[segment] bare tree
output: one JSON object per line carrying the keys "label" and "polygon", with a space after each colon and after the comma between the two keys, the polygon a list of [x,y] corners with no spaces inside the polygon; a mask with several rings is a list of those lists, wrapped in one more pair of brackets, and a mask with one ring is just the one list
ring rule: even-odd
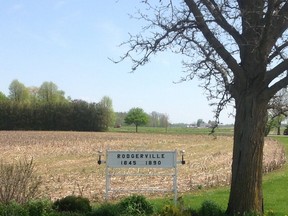
{"label": "bare tree", "polygon": [[166,130],[166,132],[169,125],[169,118],[168,114],[159,113],[159,112],[154,111],[148,116],[150,117],[149,124],[150,126],[155,127],[164,127]]}
{"label": "bare tree", "polygon": [[169,115],[167,114],[162,114],[160,118],[160,125],[165,128],[167,134],[169,123]]}
{"label": "bare tree", "polygon": [[152,127],[158,127],[160,125],[159,122],[159,121],[161,114],[155,111],[153,111],[150,115],[150,123]]}
{"label": "bare tree", "polygon": [[[282,121],[286,118],[287,118],[288,112],[288,93],[286,88],[283,88],[283,89],[277,92],[274,96],[269,102],[268,107],[268,121],[266,129],[266,135],[273,127],[273,126],[277,128],[277,135],[280,135],[280,129]],[[269,126],[272,126],[270,129]]]}
{"label": "bare tree", "polygon": [[[126,52],[119,61],[129,58],[132,62],[132,70],[136,70],[140,66],[146,64],[155,53],[170,50],[183,56],[186,75],[182,80],[189,80],[197,76],[203,81],[202,86],[207,90],[210,99],[217,99],[216,118],[218,122],[219,112],[230,102],[235,103],[236,113],[235,117],[233,155],[231,188],[227,211],[231,215],[237,212],[242,215],[248,211],[255,211],[263,215],[262,167],[265,125],[267,120],[267,108],[269,100],[281,89],[288,85],[288,77],[286,73],[288,66],[287,52],[288,48],[288,0],[282,0],[187,0],[181,1],[165,0],[155,1],[143,0],[145,9],[140,11],[137,18],[145,20],[147,24],[139,34],[131,36],[123,45],[128,47]],[[145,10],[148,14],[143,14]]]}
{"label": "bare tree", "polygon": [[35,167],[32,158],[29,162],[29,160],[24,159],[16,163],[9,164],[1,160],[0,163],[0,181],[1,185],[0,190],[0,203],[7,204],[14,201],[22,204],[26,203],[32,199],[36,199],[40,192],[39,188],[41,184],[41,177],[35,174]]}

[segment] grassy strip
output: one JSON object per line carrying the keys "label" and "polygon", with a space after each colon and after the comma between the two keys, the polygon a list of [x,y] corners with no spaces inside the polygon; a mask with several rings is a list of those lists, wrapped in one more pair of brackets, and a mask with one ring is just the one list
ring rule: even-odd
{"label": "grassy strip", "polygon": [[[167,129],[162,127],[139,127],[138,129],[138,133],[143,133],[162,134],[203,134],[201,135],[210,134],[211,132],[211,128],[197,128],[177,127],[168,127]],[[135,133],[135,126],[123,126],[120,128],[109,128],[109,131],[112,132],[133,133]],[[215,130],[215,134],[218,135],[233,135],[234,128],[232,126],[230,127],[220,127]]]}
{"label": "grassy strip", "polygon": [[[288,167],[287,162],[282,168],[276,171],[265,176],[264,177],[263,189],[264,197],[264,206],[266,210],[270,209],[274,211],[275,215],[284,216],[284,215],[288,215],[288,210],[287,199],[288,189],[287,185],[288,181]],[[288,137],[282,136],[281,136],[274,137],[285,146],[286,155],[287,155],[288,149]]]}
{"label": "grassy strip", "polygon": [[[288,210],[287,199],[288,189],[287,185],[288,179],[288,166],[287,164],[280,169],[269,174],[264,176],[263,180],[263,184],[264,204],[265,212],[273,212],[275,216],[283,216],[288,215]],[[198,209],[205,200],[210,200],[218,204],[222,209],[226,209],[227,207],[229,196],[229,188],[227,187],[220,188],[203,190],[201,190],[188,194],[184,194],[181,198],[184,202],[184,207],[190,207],[194,209]],[[156,209],[160,209],[163,205],[168,204],[172,204],[174,200],[166,198],[167,199],[159,199],[151,200]],[[288,153],[288,137],[280,136],[282,137],[276,137],[277,140],[283,144]]]}
{"label": "grassy strip", "polygon": [[[227,187],[223,188],[211,189],[206,190],[202,189],[196,192],[181,195],[177,198],[179,199],[184,203],[184,207],[187,208],[198,209],[202,206],[201,205],[203,202],[208,200],[218,204],[222,209],[226,209],[228,203],[229,191]],[[169,198],[159,199],[153,199],[151,202],[157,211],[164,207],[162,206],[168,205],[172,205],[174,204],[173,200],[170,196]]]}

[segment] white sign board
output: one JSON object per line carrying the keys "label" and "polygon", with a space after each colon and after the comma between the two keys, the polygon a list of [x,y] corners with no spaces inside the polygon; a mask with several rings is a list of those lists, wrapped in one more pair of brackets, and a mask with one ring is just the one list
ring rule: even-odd
{"label": "white sign board", "polygon": [[114,151],[108,150],[106,156],[107,156],[106,161],[108,167],[115,168],[171,168],[176,167],[177,157],[177,151]]}

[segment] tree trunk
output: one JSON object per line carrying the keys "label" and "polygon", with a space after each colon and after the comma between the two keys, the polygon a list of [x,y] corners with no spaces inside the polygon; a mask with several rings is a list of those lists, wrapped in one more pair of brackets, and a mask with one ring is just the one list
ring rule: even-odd
{"label": "tree trunk", "polygon": [[234,131],[234,140],[233,153],[232,172],[231,187],[229,201],[227,211],[228,215],[235,215],[233,214],[242,215],[248,211],[256,211],[262,215],[264,210],[263,204],[262,183],[262,170],[263,150],[264,144],[265,126],[267,119],[267,103],[262,101],[259,96],[254,92],[254,94],[241,94],[240,98],[235,98],[236,104],[236,113]]}
{"label": "tree trunk", "polygon": [[280,131],[281,123],[282,122],[279,122],[279,126],[277,126],[277,135],[281,135]]}

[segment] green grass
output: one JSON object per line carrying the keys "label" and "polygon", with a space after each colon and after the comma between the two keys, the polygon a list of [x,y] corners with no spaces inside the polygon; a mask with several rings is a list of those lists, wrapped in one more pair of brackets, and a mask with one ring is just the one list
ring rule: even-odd
{"label": "green grass", "polygon": [[[263,189],[264,197],[264,206],[266,210],[270,209],[274,211],[275,215],[283,216],[284,215],[288,215],[288,196],[287,198],[288,192],[288,167],[287,162],[282,168],[269,174],[265,176],[264,177]],[[279,136],[275,137],[275,138],[285,146],[286,154],[288,151],[288,136]]]}
{"label": "green grass", "polygon": [[[264,207],[266,213],[272,210],[275,216],[283,216],[288,215],[288,196],[287,198],[288,190],[288,165],[286,164],[280,169],[264,176],[263,181]],[[225,210],[227,207],[229,195],[229,187],[224,187],[222,188],[218,188],[203,190],[199,190],[195,192],[187,194],[182,195],[185,207],[190,207],[194,209],[199,209],[202,202],[206,200],[210,200],[215,202]],[[158,209],[162,206],[166,204],[173,204],[173,199],[169,198],[163,199],[157,199],[151,200],[156,209]],[[288,137],[280,136],[282,137],[274,137],[283,144],[288,153]]]}
{"label": "green grass", "polygon": [[[161,133],[174,134],[210,134],[211,132],[211,128],[197,128],[177,127],[168,127],[167,129],[162,127],[138,127],[138,133],[153,133],[157,134]],[[135,126],[123,126],[120,128],[109,128],[109,131],[114,132],[128,133],[135,132]],[[215,130],[216,135],[233,135],[233,127],[220,127]]]}
{"label": "green grass", "polygon": [[[183,200],[185,208],[189,208],[198,209],[200,208],[202,203],[207,200],[212,201],[218,204],[221,208],[225,210],[227,207],[229,195],[229,191],[227,187],[223,188],[216,188],[204,190],[200,190],[196,192],[191,193],[178,196]],[[154,199],[151,201],[156,209],[161,209],[164,205],[169,204],[174,204],[174,202],[173,198],[169,197],[170,198],[158,199]]]}

